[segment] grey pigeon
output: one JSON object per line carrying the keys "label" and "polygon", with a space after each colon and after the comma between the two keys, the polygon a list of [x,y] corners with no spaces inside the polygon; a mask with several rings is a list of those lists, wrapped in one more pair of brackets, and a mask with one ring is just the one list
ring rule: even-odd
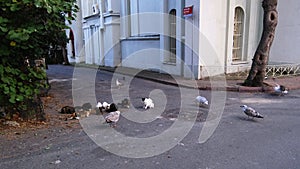
{"label": "grey pigeon", "polygon": [[249,117],[255,118],[253,117],[259,118],[263,118],[263,116],[255,110],[253,108],[249,107],[246,105],[243,105],[239,107],[242,107],[244,113]]}
{"label": "grey pigeon", "polygon": [[204,106],[202,105],[208,106],[208,104],[209,104],[207,99],[205,97],[201,96],[198,96],[196,97],[196,101],[199,105]]}

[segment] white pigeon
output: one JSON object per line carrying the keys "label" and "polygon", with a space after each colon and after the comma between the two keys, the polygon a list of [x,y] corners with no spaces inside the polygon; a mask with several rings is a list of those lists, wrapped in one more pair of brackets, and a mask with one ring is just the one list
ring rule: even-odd
{"label": "white pigeon", "polygon": [[124,85],[117,79],[116,80],[116,86],[119,88]]}
{"label": "white pigeon", "polygon": [[150,98],[142,98],[142,100],[144,104],[144,109],[154,108],[154,104],[152,99]]}
{"label": "white pigeon", "polygon": [[197,96],[196,99],[196,101],[198,104],[204,106],[202,105],[208,106],[209,105],[208,101],[205,97],[201,96]]}
{"label": "white pigeon", "polygon": [[108,123],[111,125],[109,126],[116,127],[116,123],[118,122],[120,115],[120,111],[113,111],[115,112],[110,112],[105,118],[106,123]]}
{"label": "white pigeon", "polygon": [[263,116],[255,110],[253,108],[249,107],[246,105],[243,105],[239,107],[242,107],[243,111],[248,117],[249,118],[250,117],[255,118],[253,117],[259,118],[263,118]]}

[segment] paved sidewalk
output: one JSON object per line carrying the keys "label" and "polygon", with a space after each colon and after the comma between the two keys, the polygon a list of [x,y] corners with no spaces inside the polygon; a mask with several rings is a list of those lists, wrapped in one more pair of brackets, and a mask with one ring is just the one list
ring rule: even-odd
{"label": "paved sidewalk", "polygon": [[[243,83],[244,79],[236,79],[225,77],[219,77],[209,78],[201,80],[197,80],[189,79],[178,76],[171,76],[167,74],[144,70],[143,71],[131,68],[118,67],[117,71],[118,73],[128,75],[134,75],[137,77],[157,82],[170,85],[181,86],[189,88],[197,88],[201,90],[221,90],[241,92],[268,92],[272,91],[275,83],[272,78],[265,80],[266,87],[247,87],[239,85]],[[275,79],[276,83],[286,86],[290,90],[300,89],[300,76],[291,76],[287,77],[282,77]],[[94,68],[105,71],[114,72],[117,70],[111,67],[102,67],[97,65],[77,64],[75,66]]]}

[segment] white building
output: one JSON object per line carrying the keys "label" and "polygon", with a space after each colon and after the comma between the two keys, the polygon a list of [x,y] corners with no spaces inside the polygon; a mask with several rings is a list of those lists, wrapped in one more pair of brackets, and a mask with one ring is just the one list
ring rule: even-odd
{"label": "white building", "polygon": [[[248,69],[260,38],[262,30],[262,21],[263,11],[261,5],[262,0],[179,0],[124,0],[120,1],[112,0],[86,0],[82,1],[78,1],[81,10],[78,16],[77,22],[73,24],[72,28],[75,36],[76,59],[73,61],[112,67],[119,66],[130,67],[140,69],[150,69],[171,74],[200,79],[209,76],[226,73],[230,73],[243,70]],[[288,22],[284,20],[294,14],[299,15],[299,2],[295,0],[287,0],[292,2],[288,5],[284,2],[278,3],[279,17],[279,22],[274,42],[274,46],[271,49],[270,61],[277,60],[289,56],[288,62],[294,62],[299,52],[297,48],[282,50],[288,44],[284,44],[291,39],[285,39],[286,30],[293,34],[288,37],[293,39],[295,46],[299,40],[299,33],[296,31],[299,26],[299,21],[295,20]],[[70,44],[68,55],[72,54]],[[291,10],[295,10],[295,13],[287,13]],[[291,28],[290,24],[296,26]],[[80,47],[81,43],[84,47]]]}
{"label": "white building", "polygon": [[273,64],[283,63],[292,64],[300,64],[300,48],[297,46],[300,42],[300,21],[296,18],[300,18],[300,1],[294,0],[286,0],[284,1],[278,1],[278,8],[279,19],[275,34],[275,38],[271,49],[270,56],[270,63]]}

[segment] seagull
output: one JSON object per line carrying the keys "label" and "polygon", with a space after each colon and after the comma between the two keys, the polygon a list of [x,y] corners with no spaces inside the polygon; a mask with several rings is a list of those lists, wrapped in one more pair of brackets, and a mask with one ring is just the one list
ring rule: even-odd
{"label": "seagull", "polygon": [[110,112],[105,118],[106,123],[108,123],[111,125],[109,126],[116,127],[116,124],[119,119],[120,115],[120,111],[112,111],[114,112]]}
{"label": "seagull", "polygon": [[273,94],[279,95],[283,95],[288,94],[288,91],[286,87],[282,85],[279,85],[279,84],[275,82],[275,78],[273,78],[273,80],[275,83],[275,85],[273,89],[274,89],[274,93]]}
{"label": "seagull", "polygon": [[124,85],[117,79],[116,80],[116,86],[119,88]]}
{"label": "seagull", "polygon": [[286,87],[282,85],[276,84],[274,87],[274,94],[282,95],[287,94],[288,94],[288,91]]}
{"label": "seagull", "polygon": [[150,98],[142,98],[142,100],[144,104],[144,109],[154,108],[154,104],[152,99]]}
{"label": "seagull", "polygon": [[196,99],[196,101],[198,104],[204,106],[202,105],[207,106],[209,105],[207,104],[209,104],[207,99],[205,97],[201,96],[197,96]]}
{"label": "seagull", "polygon": [[241,105],[243,106],[239,106],[243,109],[243,111],[248,117],[248,118],[250,117],[255,118],[253,117],[260,118],[264,118],[262,115],[252,108],[247,106],[248,105]]}

